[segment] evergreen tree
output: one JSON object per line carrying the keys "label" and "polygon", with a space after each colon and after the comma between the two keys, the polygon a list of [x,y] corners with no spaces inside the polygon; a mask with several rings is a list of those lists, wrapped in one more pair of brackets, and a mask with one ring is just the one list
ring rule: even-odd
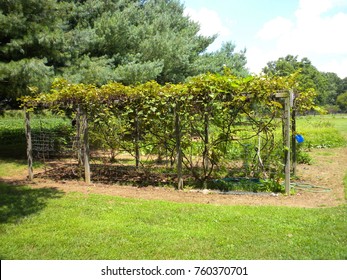
{"label": "evergreen tree", "polygon": [[215,36],[205,37],[198,34],[200,29],[199,25],[184,15],[184,7],[179,0],[20,0],[14,1],[0,0],[0,23],[2,27],[0,31],[0,104],[5,100],[11,100],[12,105],[15,104],[16,98],[22,95],[30,94],[29,87],[36,86],[40,91],[47,90],[54,77],[61,76],[73,82],[93,83],[99,86],[113,80],[128,84],[141,83],[150,80],[156,80],[162,84],[168,82],[178,83],[183,81],[188,77],[208,71],[219,73],[224,65],[233,68],[236,74],[245,75],[245,52],[235,53],[235,45],[227,42],[221,50],[214,53],[205,53],[206,49],[214,41]]}
{"label": "evergreen tree", "polygon": [[231,42],[227,42],[222,45],[221,49],[215,52],[202,54],[195,62],[194,65],[195,72],[196,74],[208,72],[215,73],[222,73],[225,67],[230,68],[235,76],[246,76],[250,74],[246,68],[247,61],[246,56],[246,48],[238,53],[235,52],[236,45]]}
{"label": "evergreen tree", "polygon": [[16,98],[29,92],[28,86],[32,85],[37,87],[41,90],[47,89],[54,74],[54,66],[64,62],[66,54],[63,49],[64,45],[64,25],[62,20],[65,12],[64,6],[53,0],[22,0],[12,1],[0,0],[0,86],[1,100],[7,100],[11,105],[16,104]]}

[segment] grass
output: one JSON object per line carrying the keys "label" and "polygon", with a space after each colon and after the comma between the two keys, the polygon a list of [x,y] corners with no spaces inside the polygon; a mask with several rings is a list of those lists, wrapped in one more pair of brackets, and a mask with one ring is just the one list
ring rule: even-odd
{"label": "grass", "polygon": [[318,117],[322,120],[326,120],[332,122],[333,126],[341,133],[345,136],[347,137],[347,115],[345,114],[340,114],[338,115],[326,115],[320,116]]}
{"label": "grass", "polygon": [[334,208],[316,209],[289,208],[283,207],[215,206],[120,198],[102,195],[87,195],[80,193],[63,193],[51,188],[43,189],[30,189],[24,186],[15,187],[0,183],[0,218],[0,259],[175,259],[347,259],[347,206]]}
{"label": "grass", "polygon": [[[8,159],[0,159],[0,177],[7,176],[9,177],[18,174],[22,173],[26,170],[28,169],[27,161],[26,160]],[[42,167],[43,164],[36,161],[36,162],[33,163],[33,168],[37,168]]]}
{"label": "grass", "polygon": [[310,148],[325,148],[342,147],[347,144],[347,116],[343,115],[335,116],[330,115],[326,116],[313,116],[299,117],[297,120],[297,132],[303,135],[305,139],[304,146]]}

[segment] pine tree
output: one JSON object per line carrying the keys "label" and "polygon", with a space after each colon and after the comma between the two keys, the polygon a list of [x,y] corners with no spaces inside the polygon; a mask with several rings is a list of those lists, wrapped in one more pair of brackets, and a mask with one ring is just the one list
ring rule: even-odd
{"label": "pine tree", "polygon": [[41,90],[45,89],[49,86],[51,79],[54,75],[54,65],[61,63],[65,58],[62,49],[64,45],[64,28],[61,14],[64,10],[61,5],[54,0],[22,0],[12,1],[0,0],[0,86],[1,100],[7,99],[12,104],[16,104],[16,97],[29,93],[28,87],[32,85],[37,87]]}
{"label": "pine tree", "polygon": [[2,27],[0,31],[0,102],[10,98],[13,105],[17,97],[30,94],[29,87],[37,87],[40,91],[47,90],[53,78],[59,76],[74,82],[92,83],[100,86],[110,81],[117,81],[126,84],[142,83],[153,79],[162,84],[169,82],[177,83],[182,82],[188,77],[207,71],[218,72],[223,64],[235,69],[236,73],[243,75],[245,63],[244,52],[234,53],[234,44],[227,44],[217,53],[205,54],[206,49],[214,40],[216,36],[206,37],[199,35],[200,26],[184,15],[184,7],[179,0],[20,0],[14,1],[0,0],[0,23]]}

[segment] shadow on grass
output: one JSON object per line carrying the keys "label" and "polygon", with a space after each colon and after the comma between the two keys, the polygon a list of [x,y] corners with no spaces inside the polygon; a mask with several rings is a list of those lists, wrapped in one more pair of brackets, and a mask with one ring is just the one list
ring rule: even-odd
{"label": "shadow on grass", "polygon": [[62,197],[65,193],[62,191],[60,191],[55,188],[32,189],[28,187],[19,185],[20,186],[15,186],[0,182],[0,223],[16,223],[25,217],[32,214],[36,213],[40,211],[46,206],[49,199],[54,199]]}

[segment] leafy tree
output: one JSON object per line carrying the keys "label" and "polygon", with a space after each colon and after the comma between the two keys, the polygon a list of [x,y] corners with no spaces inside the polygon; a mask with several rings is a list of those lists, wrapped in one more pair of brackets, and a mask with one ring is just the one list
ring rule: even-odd
{"label": "leafy tree", "polygon": [[347,91],[347,77],[343,79],[342,78],[341,85],[341,92],[343,93]]}
{"label": "leafy tree", "polygon": [[336,98],[339,93],[341,93],[342,87],[342,82],[340,78],[334,73],[327,73],[319,72],[316,67],[314,67],[309,59],[304,58],[299,61],[297,56],[288,55],[284,58],[280,58],[276,61],[272,61],[266,64],[268,65],[263,69],[263,72],[270,75],[279,76],[287,76],[297,71],[300,71],[300,75],[298,77],[299,86],[299,90],[307,90],[313,88],[317,93],[316,102],[320,105],[332,105],[336,104]]}
{"label": "leafy tree", "polygon": [[335,105],[337,100],[337,96],[343,93],[343,87],[342,80],[334,73],[329,73],[320,73],[323,75],[324,79],[324,83],[322,87],[323,91],[322,92],[322,103],[326,105]]}
{"label": "leafy tree", "polygon": [[342,94],[337,97],[337,103],[340,108],[343,112],[347,112],[347,92],[346,92]]}

